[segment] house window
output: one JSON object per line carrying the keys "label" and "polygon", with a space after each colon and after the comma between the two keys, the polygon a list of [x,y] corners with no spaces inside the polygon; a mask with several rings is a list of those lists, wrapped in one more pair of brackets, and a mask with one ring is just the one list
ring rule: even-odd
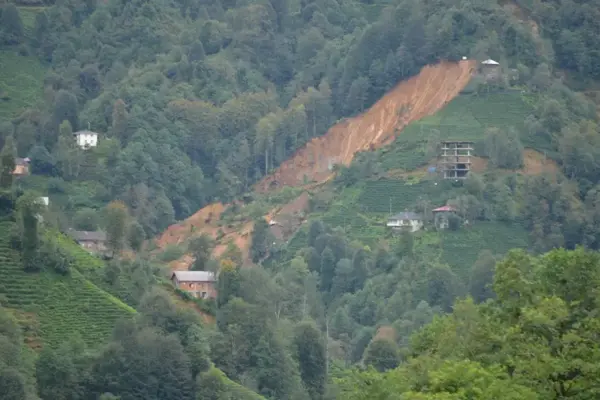
{"label": "house window", "polygon": [[203,299],[206,298],[207,292],[202,292],[201,296]]}

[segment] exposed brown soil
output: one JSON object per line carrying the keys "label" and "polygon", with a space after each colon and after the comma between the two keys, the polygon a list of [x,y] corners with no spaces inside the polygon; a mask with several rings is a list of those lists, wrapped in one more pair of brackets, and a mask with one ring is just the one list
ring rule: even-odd
{"label": "exposed brown soil", "polygon": [[[253,229],[253,222],[249,221],[229,228],[225,226],[218,226],[218,222],[222,213],[226,208],[226,204],[216,203],[203,208],[187,219],[171,226],[154,242],[162,249],[170,244],[180,244],[189,238],[203,233],[208,234],[216,239],[220,230],[223,234],[218,240],[213,253],[213,257],[220,257],[227,248],[228,243],[233,242],[242,252],[244,263],[248,262],[251,233]],[[270,230],[277,240],[286,241],[304,221],[304,213],[307,211],[310,197],[308,192],[304,192],[295,199],[283,206],[271,210],[265,217],[267,222],[276,220],[276,224],[270,225]],[[171,271],[180,270],[187,270],[193,261],[192,255],[187,254],[169,264]]]}
{"label": "exposed brown soil", "polygon": [[396,333],[395,329],[391,326],[381,326],[377,331],[373,339],[374,340],[380,339],[384,339],[389,340],[395,342],[397,338],[396,337]]}
{"label": "exposed brown soil", "polygon": [[304,192],[293,200],[279,209],[272,210],[267,216],[267,220],[270,222],[270,231],[277,240],[284,241],[290,238],[291,236],[305,220],[305,215],[308,210],[310,197],[308,192]]}
{"label": "exposed brown soil", "polygon": [[[215,248],[213,254],[216,257],[220,256],[227,248],[227,244],[231,241],[237,245],[246,257],[248,253],[250,234],[253,228],[253,222],[248,222],[241,226],[228,227],[226,226],[219,226],[218,222],[223,212],[228,206],[221,203],[213,203],[203,208],[185,220],[171,226],[158,238],[154,241],[159,248],[163,248],[170,244],[179,245],[189,238],[198,235],[202,233],[207,234],[216,239],[219,234],[221,235]],[[187,255],[169,264],[172,270],[187,270],[192,261],[190,256]]]}
{"label": "exposed brown soil", "polygon": [[218,228],[214,223],[219,220],[221,213],[225,210],[226,206],[221,203],[213,203],[201,209],[185,220],[176,224],[172,225],[156,240],[156,244],[160,247],[164,247],[168,244],[179,244],[194,233],[206,233],[210,235],[216,235]]}
{"label": "exposed brown soil", "polygon": [[457,63],[444,62],[436,65],[423,67],[419,75],[400,83],[383,97],[372,107],[361,115],[346,120],[333,126],[324,136],[313,139],[293,156],[282,164],[273,174],[266,177],[257,184],[255,189],[262,192],[270,190],[274,186],[300,186],[307,181],[321,182],[331,177],[332,173],[329,167],[333,164],[349,165],[356,153],[363,151],[376,149],[390,143],[403,128],[408,124],[438,111],[457,95],[468,83],[475,70],[476,61],[470,60]]}

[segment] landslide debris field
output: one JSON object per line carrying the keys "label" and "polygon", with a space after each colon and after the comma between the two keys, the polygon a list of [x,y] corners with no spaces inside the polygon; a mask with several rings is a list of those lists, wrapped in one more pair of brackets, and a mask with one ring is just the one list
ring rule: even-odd
{"label": "landslide debris field", "polygon": [[[312,140],[292,157],[281,165],[273,174],[266,177],[255,186],[256,192],[267,192],[275,187],[288,186],[301,186],[307,181],[320,183],[330,178],[332,174],[329,168],[332,162],[349,165],[356,153],[381,147],[392,142],[404,127],[414,121],[437,112],[461,92],[469,82],[475,70],[476,62],[470,60],[456,63],[444,62],[434,65],[424,67],[418,75],[400,83],[363,114],[346,120],[335,125],[323,136]],[[163,248],[171,244],[181,244],[188,237],[206,233],[214,237],[220,236],[215,252],[217,256],[224,251],[226,243],[234,242],[246,257],[253,223],[248,222],[240,226],[224,228],[218,224],[221,213],[228,207],[220,203],[215,203],[207,206],[185,220],[168,228],[156,241],[159,247]],[[189,256],[185,256],[171,265],[175,269],[186,269],[192,260]],[[275,214],[277,210],[271,210],[269,218]]]}
{"label": "landslide debris field", "polygon": [[[423,68],[419,75],[400,83],[363,114],[334,125],[323,137],[315,138],[271,174],[255,185],[255,191],[260,194],[279,192],[284,187],[295,187],[313,191],[333,176],[330,166],[332,162],[348,166],[358,152],[380,148],[393,142],[407,125],[419,125],[417,138],[415,128],[407,130],[407,141],[423,141],[428,134],[421,124],[430,125],[439,111],[456,97],[457,103],[446,112],[448,118],[462,122],[458,125],[452,124],[434,127],[441,131],[448,130],[474,134],[473,129],[481,136],[486,126],[508,123],[506,119],[522,120],[522,113],[516,116],[502,108],[503,119],[488,115],[490,110],[471,110],[466,106],[474,102],[465,96],[457,97],[466,86],[475,72],[475,61],[462,61],[458,63],[447,62]],[[181,245],[190,237],[205,233],[218,240],[214,255],[218,257],[225,251],[228,243],[234,243],[242,252],[245,261],[247,261],[253,223],[250,219],[239,218],[235,223],[220,221],[230,204],[214,203],[203,208],[185,220],[171,226],[155,241],[161,250],[170,245]],[[286,205],[274,207],[263,214],[268,221],[287,221],[287,224],[277,224],[270,227],[275,240],[286,241],[305,220],[309,196],[305,190]],[[407,163],[399,159],[392,162],[386,158],[412,158],[403,151],[398,152],[390,148],[391,152],[383,155],[382,161],[391,178],[402,179],[426,175],[428,159],[407,169],[395,169]],[[535,150],[526,149],[524,153],[525,167],[517,172],[533,175],[545,172],[556,172],[557,167],[554,162]],[[516,93],[494,96],[480,100],[496,109],[496,102],[520,105],[520,97]],[[469,129],[462,126],[467,108],[482,121]],[[171,269],[187,269],[193,260],[189,254],[171,263]],[[486,169],[487,159],[475,157],[473,168],[479,172]],[[237,206],[246,207],[239,202]]]}
{"label": "landslide debris field", "polygon": [[330,167],[332,163],[349,165],[357,152],[372,150],[390,143],[403,128],[412,122],[433,114],[442,108],[462,91],[469,82],[475,70],[476,62],[470,60],[457,63],[445,62],[423,68],[417,76],[401,82],[364,113],[334,125],[324,136],[313,139],[292,157],[280,165],[273,174],[266,177],[256,185],[256,190],[260,192],[268,191],[274,186],[299,186],[308,181],[321,182],[331,177]]}

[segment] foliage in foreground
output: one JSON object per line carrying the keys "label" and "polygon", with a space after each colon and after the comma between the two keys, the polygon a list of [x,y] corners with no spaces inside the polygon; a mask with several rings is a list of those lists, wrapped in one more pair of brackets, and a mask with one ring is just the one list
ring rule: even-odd
{"label": "foliage in foreground", "polygon": [[596,294],[600,288],[600,257],[598,253],[579,248],[573,251],[555,250],[538,257],[531,256],[520,250],[511,252],[504,260],[497,264],[494,288],[497,298],[477,306],[471,299],[459,301],[451,314],[437,318],[412,338],[410,359],[397,369],[381,374],[374,371],[354,372],[339,381],[345,398],[351,400],[372,399],[376,400],[401,399],[441,400],[492,399],[594,399],[598,397],[600,350],[598,343],[600,303]]}

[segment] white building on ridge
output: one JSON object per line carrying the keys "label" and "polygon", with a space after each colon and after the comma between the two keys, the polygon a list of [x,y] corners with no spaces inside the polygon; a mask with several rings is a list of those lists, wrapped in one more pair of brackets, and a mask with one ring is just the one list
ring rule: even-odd
{"label": "white building on ridge", "polygon": [[82,149],[86,149],[92,147],[96,147],[98,142],[98,133],[87,130],[83,130],[74,133],[73,135],[76,137],[76,142]]}

